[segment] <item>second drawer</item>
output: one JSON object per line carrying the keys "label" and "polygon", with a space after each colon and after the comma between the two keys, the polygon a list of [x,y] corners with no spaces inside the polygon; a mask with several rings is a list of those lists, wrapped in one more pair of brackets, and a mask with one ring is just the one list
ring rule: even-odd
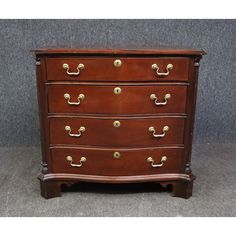
{"label": "second drawer", "polygon": [[69,113],[92,114],[144,114],[167,113],[185,113],[186,108],[187,86],[181,85],[164,85],[160,84],[150,85],[98,85],[95,84],[91,85],[82,85],[75,84],[71,85],[67,84],[56,84],[48,86],[49,113]]}
{"label": "second drawer", "polygon": [[89,145],[102,146],[150,146],[183,144],[184,129],[185,117],[154,117],[150,118],[148,117],[144,118],[130,117],[115,117],[111,118],[105,117],[50,117],[50,143],[55,144]]}

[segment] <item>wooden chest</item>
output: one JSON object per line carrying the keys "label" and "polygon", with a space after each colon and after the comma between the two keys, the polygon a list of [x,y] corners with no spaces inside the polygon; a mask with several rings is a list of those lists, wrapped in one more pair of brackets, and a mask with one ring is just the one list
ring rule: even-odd
{"label": "wooden chest", "polygon": [[204,52],[200,50],[173,49],[123,50],[47,49],[34,50],[36,57],[37,82],[41,132],[42,154],[42,172],[39,177],[41,188],[41,195],[46,198],[61,196],[61,184],[70,184],[82,181],[113,183],[158,182],[163,186],[172,185],[173,189],[173,196],[187,198],[191,196],[194,176],[191,172],[190,163],[191,151],[199,62]]}

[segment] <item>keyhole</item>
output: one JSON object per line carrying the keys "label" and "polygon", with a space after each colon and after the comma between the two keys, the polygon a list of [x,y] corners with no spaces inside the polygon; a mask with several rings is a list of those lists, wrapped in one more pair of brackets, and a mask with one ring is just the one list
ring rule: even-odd
{"label": "keyhole", "polygon": [[115,89],[114,87],[114,93],[116,94],[120,94],[122,90],[121,89],[120,87],[116,87]]}
{"label": "keyhole", "polygon": [[115,68],[116,67],[120,67],[122,64],[121,60],[115,60],[114,63]]}
{"label": "keyhole", "polygon": [[114,121],[113,124],[114,127],[120,127],[121,124],[120,121]]}

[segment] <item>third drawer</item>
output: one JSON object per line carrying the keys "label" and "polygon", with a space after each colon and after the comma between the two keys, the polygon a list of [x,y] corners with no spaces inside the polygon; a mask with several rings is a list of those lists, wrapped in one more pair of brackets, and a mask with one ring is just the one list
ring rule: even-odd
{"label": "third drawer", "polygon": [[50,117],[50,143],[54,145],[59,144],[102,146],[147,146],[170,145],[182,145],[183,143],[184,135],[185,117],[124,117],[70,117]]}

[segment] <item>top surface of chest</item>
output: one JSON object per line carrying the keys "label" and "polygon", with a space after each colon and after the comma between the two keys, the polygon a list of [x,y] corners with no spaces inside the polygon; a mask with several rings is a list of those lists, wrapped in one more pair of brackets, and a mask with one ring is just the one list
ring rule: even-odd
{"label": "top surface of chest", "polygon": [[176,48],[163,46],[162,47],[152,48],[140,48],[118,49],[110,49],[106,48],[106,49],[91,48],[87,49],[83,48],[46,48],[36,49],[30,50],[33,52],[38,55],[114,55],[112,56],[121,55],[125,56],[130,55],[154,55],[152,56],[161,55],[174,55],[197,56],[201,56],[205,54],[206,54],[205,51],[198,49]]}

